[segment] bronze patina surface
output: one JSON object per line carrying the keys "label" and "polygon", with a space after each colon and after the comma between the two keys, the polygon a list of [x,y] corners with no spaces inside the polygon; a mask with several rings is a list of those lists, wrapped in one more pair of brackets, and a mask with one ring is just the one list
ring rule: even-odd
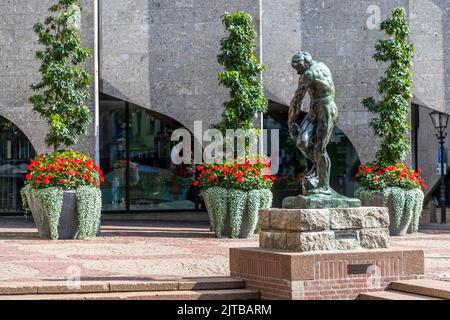
{"label": "bronze patina surface", "polygon": [[[330,186],[330,177],[331,161],[327,152],[327,147],[330,141],[333,130],[336,125],[338,117],[338,109],[335,103],[335,88],[331,72],[323,62],[314,61],[309,53],[300,51],[292,58],[292,66],[299,74],[299,83],[295,95],[290,104],[288,122],[291,138],[295,140],[297,146],[304,155],[315,164],[305,176],[302,183],[303,195],[299,196],[296,202],[303,207],[309,208],[326,207],[355,207],[360,206],[359,200],[345,197],[334,191]],[[309,113],[305,117],[299,127],[296,121],[300,115],[302,102],[307,92],[311,100]],[[292,207],[293,201],[287,201]]]}

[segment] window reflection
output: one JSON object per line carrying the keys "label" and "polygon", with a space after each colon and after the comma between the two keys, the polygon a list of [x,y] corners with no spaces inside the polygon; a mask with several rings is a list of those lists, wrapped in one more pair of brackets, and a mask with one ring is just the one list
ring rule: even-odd
{"label": "window reflection", "polygon": [[15,213],[22,212],[23,208],[20,193],[20,191],[24,184],[27,171],[27,167],[30,159],[35,157],[35,151],[28,139],[15,125],[6,119],[0,116],[0,213]]}
{"label": "window reflection", "polygon": [[100,138],[102,165],[105,175],[105,183],[103,187],[104,211],[123,210],[141,211],[150,210],[187,210],[196,208],[196,196],[192,184],[195,174],[193,165],[174,165],[170,159],[171,149],[179,142],[170,142],[172,131],[182,127],[179,123],[169,118],[138,106],[121,101],[109,101],[103,98],[100,109],[102,130]]}
{"label": "window reflection", "polygon": [[102,101],[100,105],[100,147],[101,167],[104,173],[105,180],[102,187],[103,210],[107,211],[114,210],[126,210],[126,132],[127,128],[126,121],[126,106],[124,101]]}

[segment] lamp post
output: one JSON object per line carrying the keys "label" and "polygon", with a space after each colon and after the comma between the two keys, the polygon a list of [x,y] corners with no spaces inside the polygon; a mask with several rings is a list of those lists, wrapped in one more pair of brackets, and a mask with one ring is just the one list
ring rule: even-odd
{"label": "lamp post", "polygon": [[440,153],[441,183],[440,196],[441,218],[441,223],[444,224],[446,223],[446,189],[445,180],[446,168],[444,168],[444,156],[445,158],[444,151],[444,147],[445,139],[447,135],[446,129],[447,129],[449,119],[449,115],[447,114],[436,111],[430,112],[430,117],[437,132],[436,136],[437,136],[440,146]]}

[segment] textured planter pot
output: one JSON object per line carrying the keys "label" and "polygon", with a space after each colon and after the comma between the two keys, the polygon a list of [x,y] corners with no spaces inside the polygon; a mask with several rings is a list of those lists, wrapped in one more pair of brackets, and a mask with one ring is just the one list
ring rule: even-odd
{"label": "textured planter pot", "polygon": [[[75,191],[64,191],[63,196],[63,204],[61,210],[58,226],[58,231],[59,239],[79,239],[79,228],[77,204],[76,193]],[[39,201],[29,192],[27,192],[27,196],[29,207],[36,225],[40,237],[46,239],[51,239],[50,228],[48,219]],[[97,234],[98,236],[100,233],[100,222],[99,220]]]}
{"label": "textured planter pot", "polygon": [[[258,223],[254,229],[250,224],[250,220],[247,206],[247,204],[243,212],[241,225],[239,234],[239,238],[249,238],[253,236],[258,230]],[[228,201],[225,219],[224,226],[222,230],[222,237],[232,238],[231,214],[230,205]],[[208,197],[202,192],[200,194],[204,200],[204,201],[210,220],[211,231],[215,232],[215,223],[211,208],[208,202]]]}
{"label": "textured planter pot", "polygon": [[405,236],[407,233],[411,223],[411,218],[407,218],[404,214],[402,220],[398,227],[395,226],[394,221],[395,221],[394,216],[395,213],[394,208],[393,199],[390,195],[386,204],[384,204],[384,197],[383,192],[377,192],[372,199],[366,199],[360,196],[359,198],[361,201],[362,206],[367,207],[387,207],[389,211],[389,216],[390,222],[389,231],[391,236]]}
{"label": "textured planter pot", "polygon": [[[243,214],[241,227],[240,231],[239,238],[249,238],[253,233],[249,224],[249,222],[248,211],[246,207]],[[227,212],[225,219],[225,222],[222,234],[225,237],[230,238],[232,234],[231,221],[230,209],[228,207]],[[209,207],[207,197],[203,196],[203,194],[202,194],[208,214],[210,218],[211,231],[215,232],[214,223],[214,221],[212,221],[211,211]]]}

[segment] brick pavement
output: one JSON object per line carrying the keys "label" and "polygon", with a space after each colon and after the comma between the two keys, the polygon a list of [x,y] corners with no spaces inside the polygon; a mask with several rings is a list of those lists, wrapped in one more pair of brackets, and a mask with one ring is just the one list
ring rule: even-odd
{"label": "brick pavement", "polygon": [[[61,280],[80,275],[82,280],[147,279],[179,279],[185,277],[214,276],[229,276],[229,266],[228,253],[230,247],[258,247],[258,239],[215,239],[205,224],[159,223],[148,221],[108,221],[103,224],[101,237],[90,241],[55,241],[39,239],[31,217],[26,222],[23,217],[9,218],[1,217],[0,222],[0,281],[4,282],[15,281],[52,281]],[[426,259],[426,274],[430,277],[450,281],[450,231],[442,230],[438,231],[428,231],[415,235],[392,239],[392,247],[398,249],[424,249]]]}

